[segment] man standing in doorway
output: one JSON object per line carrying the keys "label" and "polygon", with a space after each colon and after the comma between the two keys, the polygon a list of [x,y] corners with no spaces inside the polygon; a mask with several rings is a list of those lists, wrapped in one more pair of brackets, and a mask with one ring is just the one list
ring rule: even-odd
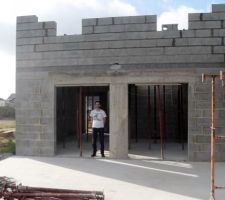
{"label": "man standing in doorway", "polygon": [[93,135],[92,137],[93,155],[92,153],[91,157],[95,157],[96,156],[97,148],[97,140],[99,134],[99,139],[101,147],[101,153],[102,157],[105,157],[104,152],[104,127],[106,120],[106,115],[105,111],[101,109],[101,106],[100,101],[96,101],[95,104],[95,109],[91,111],[90,115],[92,122]]}

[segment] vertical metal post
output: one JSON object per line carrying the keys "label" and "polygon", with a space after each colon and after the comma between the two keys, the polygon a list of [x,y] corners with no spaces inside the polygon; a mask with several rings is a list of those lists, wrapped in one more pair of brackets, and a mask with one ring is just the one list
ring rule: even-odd
{"label": "vertical metal post", "polygon": [[89,134],[88,136],[89,132],[89,114],[88,110],[89,102],[89,97],[90,96],[86,95],[86,140],[88,143],[88,138]]}
{"label": "vertical metal post", "polygon": [[79,88],[80,87],[76,88],[76,124],[75,122],[76,126],[76,132],[77,140],[78,148],[80,148],[80,134],[79,125],[80,127],[79,122],[80,124],[79,119],[79,105],[80,107],[79,98]]}
{"label": "vertical metal post", "polygon": [[132,94],[131,89],[132,89],[131,86],[133,85],[128,85],[128,148],[130,151],[131,145],[131,92]]}
{"label": "vertical metal post", "polygon": [[136,144],[138,141],[138,118],[137,103],[137,87],[135,84],[135,136]]}
{"label": "vertical metal post", "polygon": [[181,132],[180,123],[181,125],[180,118],[180,85],[177,85],[177,139],[178,143],[181,143]]}
{"label": "vertical metal post", "polygon": [[156,89],[157,95],[157,108],[159,115],[159,122],[160,134],[161,150],[161,158],[163,161],[164,157],[164,147],[163,136],[164,132],[163,134],[164,129],[163,124],[163,118],[161,106],[161,102],[160,91],[160,87],[161,86],[157,85],[157,91]]}
{"label": "vertical metal post", "polygon": [[82,147],[83,149],[82,142],[82,87],[80,87],[79,90],[79,129],[80,143],[80,157],[82,157]]}
{"label": "vertical metal post", "polygon": [[148,112],[148,124],[147,122],[148,126],[149,138],[149,149],[151,149],[151,107],[150,92],[150,86],[148,86],[148,102],[147,100],[148,104],[148,110],[147,108]]}
{"label": "vertical metal post", "polygon": [[211,101],[211,175],[210,180],[211,184],[210,189],[210,200],[215,200],[215,190],[218,189],[225,189],[225,186],[215,186],[215,160],[216,162],[215,155],[215,150],[216,140],[219,139],[225,139],[225,136],[216,136],[215,119],[215,81],[216,77],[220,77],[220,78],[222,81],[223,86],[224,86],[225,80],[225,72],[222,71],[221,70],[219,75],[214,73],[215,74],[202,74],[202,83],[208,77],[212,78],[211,79]]}
{"label": "vertical metal post", "polygon": [[156,145],[157,141],[157,107],[156,100],[157,102],[156,91],[156,87],[154,84],[154,142]]}
{"label": "vertical metal post", "polygon": [[165,149],[165,145],[166,133],[166,100],[165,89],[165,85],[163,85],[163,144]]}
{"label": "vertical metal post", "polygon": [[211,125],[211,195],[210,199],[213,200],[215,200],[215,138],[216,140],[215,135],[215,76],[212,76],[212,95],[211,110],[212,114]]}
{"label": "vertical metal post", "polygon": [[62,125],[63,123],[62,128],[62,136],[63,148],[65,148],[65,136],[66,138],[65,133],[65,128],[66,130],[65,121],[66,121],[65,118],[65,113],[66,115],[65,108],[65,103],[66,95],[65,88],[62,88]]}
{"label": "vertical metal post", "polygon": [[180,124],[181,122],[180,126],[181,132],[181,136],[182,150],[184,150],[184,118],[183,114],[184,116],[183,107],[184,107],[183,102],[183,85],[181,85],[180,88]]}

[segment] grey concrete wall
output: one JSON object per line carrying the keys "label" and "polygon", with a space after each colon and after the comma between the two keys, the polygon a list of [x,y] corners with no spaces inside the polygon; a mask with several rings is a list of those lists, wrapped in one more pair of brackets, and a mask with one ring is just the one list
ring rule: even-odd
{"label": "grey concrete wall", "polygon": [[[57,28],[55,22],[39,22],[37,16],[22,16],[17,18],[16,63],[17,70],[16,75],[16,85],[17,98],[16,113],[17,129],[16,134],[18,155],[54,155],[55,151],[55,86],[67,84],[73,85],[102,84],[110,85],[121,81],[126,84],[131,83],[183,82],[189,84],[189,125],[188,129],[189,139],[189,160],[207,160],[209,156],[209,143],[208,139],[209,133],[210,104],[209,83],[202,84],[199,78],[202,72],[217,71],[225,68],[225,48],[224,44],[225,22],[225,12],[224,5],[213,5],[211,13],[195,13],[189,14],[189,30],[178,30],[156,31],[157,16],[118,17],[114,18],[84,19],[82,23],[82,35],[76,35],[56,36]],[[223,133],[224,117],[223,119],[224,105],[223,89],[218,86],[218,103],[217,110],[219,131]],[[218,157],[223,160],[223,144],[218,144],[219,152]],[[116,69],[110,68],[113,63],[120,63],[122,68]]]}

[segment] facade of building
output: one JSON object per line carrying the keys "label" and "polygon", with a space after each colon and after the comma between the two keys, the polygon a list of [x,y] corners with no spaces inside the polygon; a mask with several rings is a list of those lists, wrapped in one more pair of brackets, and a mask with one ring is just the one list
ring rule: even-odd
{"label": "facade of building", "polygon": [[[16,147],[16,154],[21,155],[54,156],[57,152],[57,142],[63,134],[60,130],[70,127],[69,121],[79,122],[77,112],[82,104],[77,97],[82,91],[89,95],[80,97],[86,102],[89,97],[93,99],[98,96],[108,102],[104,107],[108,112],[109,150],[111,158],[124,158],[128,157],[130,137],[136,139],[149,137],[146,130],[156,130],[151,134],[156,135],[152,140],[157,139],[157,129],[156,97],[158,84],[164,101],[166,116],[167,141],[184,141],[187,145],[188,160],[195,161],[210,160],[210,112],[211,94],[210,79],[203,83],[201,81],[201,74],[210,72],[217,73],[221,70],[225,70],[225,4],[213,4],[211,13],[189,13],[188,30],[178,30],[175,24],[163,25],[162,31],[157,31],[157,15],[144,16],[116,17],[87,19],[82,19],[82,35],[71,35],[57,36],[57,27],[56,22],[39,22],[37,16],[22,16],[17,18],[16,63]],[[217,134],[225,133],[225,92],[219,79],[217,85],[216,107],[217,117]],[[225,146],[222,142],[217,145],[217,159],[224,160]],[[154,111],[146,113],[147,105],[154,106]],[[60,126],[65,120],[68,124],[60,128]],[[67,115],[74,116],[74,118],[59,117]],[[183,114],[179,118],[174,112]],[[179,128],[177,125],[178,119],[184,123],[179,122]],[[70,133],[77,130],[71,128]],[[183,96],[178,99],[183,90]],[[85,118],[82,123],[85,128]],[[150,96],[149,101],[145,96]],[[178,135],[182,131],[183,136]]]}

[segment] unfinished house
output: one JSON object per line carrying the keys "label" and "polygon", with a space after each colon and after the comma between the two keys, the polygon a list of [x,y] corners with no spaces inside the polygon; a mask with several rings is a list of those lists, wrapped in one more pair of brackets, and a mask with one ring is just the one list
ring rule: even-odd
{"label": "unfinished house", "polygon": [[[108,116],[105,131],[106,150],[111,158],[161,158],[179,160],[201,161],[210,159],[210,149],[211,91],[210,80],[201,83],[201,73],[216,72],[225,69],[225,4],[213,4],[211,13],[191,13],[188,17],[188,30],[178,30],[178,24],[168,24],[162,25],[162,30],[157,31],[157,15],[82,19],[82,35],[57,35],[57,22],[39,22],[37,16],[21,16],[17,18],[16,61],[16,155],[48,156],[67,155],[90,156],[92,132],[89,114],[93,108],[96,100],[100,100],[102,105]],[[219,80],[216,89],[217,134],[225,133],[225,93]],[[224,160],[225,146],[223,142],[217,144],[217,159]]]}

